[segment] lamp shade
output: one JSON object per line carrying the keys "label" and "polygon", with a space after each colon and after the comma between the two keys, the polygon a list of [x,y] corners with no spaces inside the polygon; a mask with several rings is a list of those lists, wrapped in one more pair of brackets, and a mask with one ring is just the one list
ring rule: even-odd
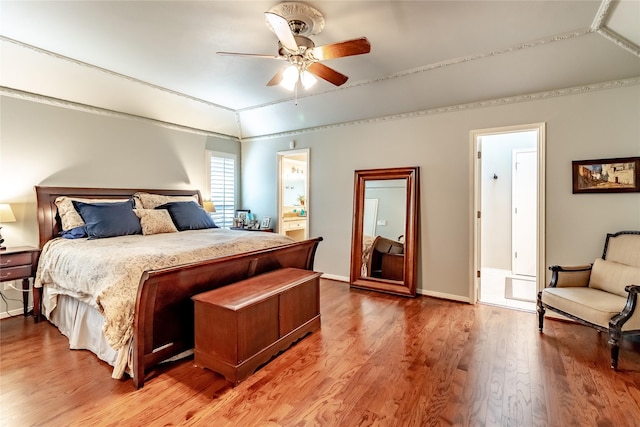
{"label": "lamp shade", "polygon": [[16,219],[14,214],[9,204],[0,204],[0,223],[15,222],[16,222]]}
{"label": "lamp shade", "polygon": [[204,201],[203,203],[203,207],[205,211],[211,213],[216,212],[216,210],[213,202],[211,201]]}

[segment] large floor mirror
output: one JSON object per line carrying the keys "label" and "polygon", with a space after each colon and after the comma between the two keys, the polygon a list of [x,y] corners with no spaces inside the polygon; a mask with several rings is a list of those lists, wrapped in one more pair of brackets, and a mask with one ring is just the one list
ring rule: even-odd
{"label": "large floor mirror", "polygon": [[287,235],[298,241],[307,239],[309,235],[309,153],[309,149],[298,149],[278,152],[278,233]]}
{"label": "large floor mirror", "polygon": [[416,167],[355,170],[354,213],[352,237],[350,282],[352,287],[379,291],[407,296],[415,296],[417,284],[418,215],[419,197],[419,168]]}

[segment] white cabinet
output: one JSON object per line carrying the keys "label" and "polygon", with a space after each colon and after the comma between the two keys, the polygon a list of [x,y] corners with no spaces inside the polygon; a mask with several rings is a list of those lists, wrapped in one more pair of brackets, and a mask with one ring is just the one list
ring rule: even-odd
{"label": "white cabinet", "polygon": [[296,240],[304,240],[305,236],[306,222],[306,218],[302,219],[290,219],[292,220],[285,219],[282,224],[283,224],[281,232],[292,238]]}

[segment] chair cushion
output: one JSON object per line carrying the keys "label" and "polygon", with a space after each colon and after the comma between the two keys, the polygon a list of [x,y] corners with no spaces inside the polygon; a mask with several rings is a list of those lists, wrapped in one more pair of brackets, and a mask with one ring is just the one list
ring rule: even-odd
{"label": "chair cushion", "polygon": [[593,265],[589,283],[590,288],[602,290],[626,298],[628,294],[625,290],[625,286],[632,284],[640,285],[640,267],[631,266],[608,260],[597,259]]}
{"label": "chair cushion", "polygon": [[[608,328],[610,319],[615,315],[620,313],[625,305],[627,299],[607,292],[591,288],[579,288],[571,287],[569,288],[545,288],[542,293],[542,300],[545,304],[597,325]],[[640,318],[633,317],[623,326],[622,331],[640,329]]]}
{"label": "chair cushion", "polygon": [[615,237],[609,237],[606,252],[606,260],[610,261],[614,261],[622,264],[640,267],[640,234],[622,234]]}

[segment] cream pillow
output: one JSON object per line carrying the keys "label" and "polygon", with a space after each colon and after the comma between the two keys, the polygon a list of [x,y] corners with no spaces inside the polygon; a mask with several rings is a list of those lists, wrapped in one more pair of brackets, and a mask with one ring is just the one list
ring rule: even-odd
{"label": "cream pillow", "polygon": [[624,289],[627,285],[636,284],[640,284],[640,267],[631,266],[599,258],[595,260],[591,271],[589,287],[601,290],[621,296],[626,298],[628,294]]}
{"label": "cream pillow", "polygon": [[120,199],[99,199],[79,198],[64,196],[60,196],[55,199],[55,204],[58,210],[58,214],[61,220],[62,231],[67,231],[77,227],[84,226],[85,224],[81,217],[75,209],[72,201],[78,201],[86,203],[110,203],[125,202],[131,199],[128,198]]}
{"label": "cream pillow", "polygon": [[167,210],[163,209],[158,210],[152,209],[133,209],[134,213],[140,220],[143,235],[178,232]]}
{"label": "cream pillow", "polygon": [[141,204],[142,209],[153,209],[164,204],[172,202],[178,202],[193,201],[199,204],[198,196],[171,196],[156,194],[147,193],[141,192],[134,193],[134,197],[141,202],[136,204],[139,208]]}

